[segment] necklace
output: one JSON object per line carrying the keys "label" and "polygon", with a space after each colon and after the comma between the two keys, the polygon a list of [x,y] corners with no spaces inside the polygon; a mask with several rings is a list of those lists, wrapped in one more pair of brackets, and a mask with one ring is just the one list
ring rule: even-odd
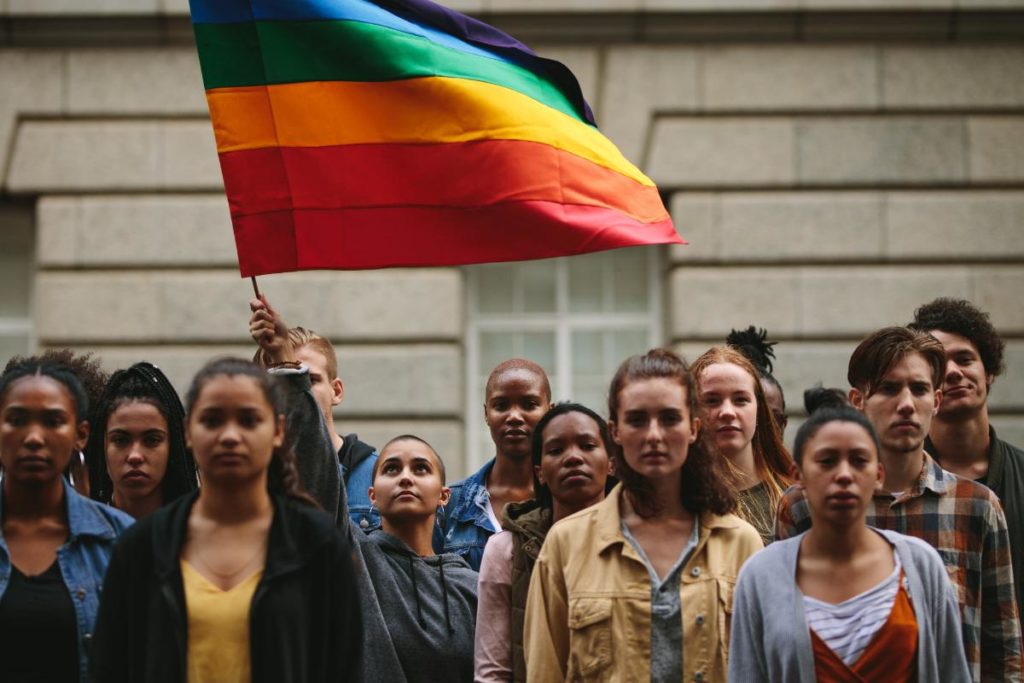
{"label": "necklace", "polygon": [[200,552],[198,543],[193,548],[195,555],[198,558],[205,568],[220,579],[229,580],[234,578],[245,569],[251,566],[254,561],[259,557],[261,553],[265,554],[266,548],[266,540],[260,543],[255,551],[245,562],[241,564],[234,570],[230,572],[223,572],[214,567],[212,563]]}

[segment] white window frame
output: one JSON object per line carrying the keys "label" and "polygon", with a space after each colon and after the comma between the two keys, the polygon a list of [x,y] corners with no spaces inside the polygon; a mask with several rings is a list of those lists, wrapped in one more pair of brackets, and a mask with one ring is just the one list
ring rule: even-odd
{"label": "white window frame", "polygon": [[[481,332],[554,332],[556,368],[551,378],[559,393],[553,399],[562,400],[572,397],[571,333],[575,331],[602,331],[647,328],[649,347],[661,345],[663,337],[663,249],[654,246],[646,248],[649,309],[641,313],[569,313],[569,278],[568,257],[555,259],[555,286],[556,308],[554,312],[530,313],[479,313],[477,304],[478,284],[477,272],[472,266],[466,269],[466,279],[465,382],[466,409],[465,448],[467,472],[472,473],[479,469],[494,453],[478,453],[485,426],[482,409],[484,401],[476,385],[480,354],[479,337]],[[605,406],[589,406],[603,414]],[[612,359],[615,364],[624,359]],[[605,286],[611,286],[606,279]]]}

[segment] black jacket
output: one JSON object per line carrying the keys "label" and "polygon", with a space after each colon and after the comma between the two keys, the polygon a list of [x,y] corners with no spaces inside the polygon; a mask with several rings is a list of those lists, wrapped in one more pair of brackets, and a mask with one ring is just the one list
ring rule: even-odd
{"label": "black jacket", "polygon": [[[362,634],[350,546],[327,515],[282,496],[273,496],[274,515],[269,534],[267,556],[263,574],[254,594],[250,612],[250,644],[252,683],[342,682],[355,679],[360,669]],[[116,546],[106,576],[92,646],[91,669],[96,683],[187,682],[187,618],[179,559],[185,538],[190,510],[198,494],[182,497],[126,531]]]}

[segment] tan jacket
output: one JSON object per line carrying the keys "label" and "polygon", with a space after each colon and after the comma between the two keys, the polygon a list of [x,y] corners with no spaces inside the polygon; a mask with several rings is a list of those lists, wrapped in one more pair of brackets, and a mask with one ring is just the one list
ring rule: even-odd
{"label": "tan jacket", "polygon": [[[650,683],[650,579],[646,566],[621,532],[620,501],[622,490],[621,484],[601,503],[554,524],[547,537],[532,576],[527,604],[525,640],[528,679],[533,683],[553,681],[605,681]],[[733,592],[738,572],[745,560],[763,546],[756,529],[734,515],[719,516],[707,512],[700,517],[699,542],[681,572],[680,594],[683,618],[683,681],[726,681],[727,661]]]}

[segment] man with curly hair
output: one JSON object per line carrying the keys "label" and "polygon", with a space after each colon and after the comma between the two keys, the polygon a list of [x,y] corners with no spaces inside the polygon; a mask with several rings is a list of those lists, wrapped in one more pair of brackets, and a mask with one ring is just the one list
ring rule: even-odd
{"label": "man with curly hair", "polygon": [[965,478],[976,480],[992,489],[1000,500],[1007,518],[1018,605],[1024,605],[1024,451],[999,439],[989,421],[987,401],[993,382],[1004,370],[1003,354],[1005,345],[986,313],[963,299],[939,298],[916,309],[911,327],[928,332],[942,343],[946,353],[946,367],[943,379],[941,404],[931,426],[925,448],[945,469]]}

